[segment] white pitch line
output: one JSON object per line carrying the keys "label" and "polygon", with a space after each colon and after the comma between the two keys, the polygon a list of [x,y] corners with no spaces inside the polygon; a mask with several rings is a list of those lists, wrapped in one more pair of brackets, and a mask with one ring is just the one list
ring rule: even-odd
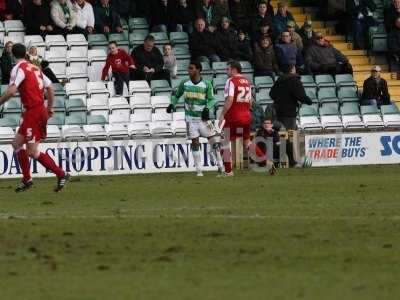
{"label": "white pitch line", "polygon": [[[164,215],[156,214],[158,215],[144,214],[124,214],[102,215],[57,215],[35,214],[31,215],[11,214],[0,214],[0,220],[24,219],[25,220],[47,220],[70,219],[227,219],[225,220],[234,219],[272,219],[295,220],[329,220],[333,221],[342,220],[369,220],[372,218],[368,216],[340,216],[336,217],[316,216],[302,216],[280,215],[261,215],[257,214],[249,215],[244,214],[238,215],[231,214],[199,215],[188,215],[170,214]],[[400,221],[400,216],[396,216],[384,217],[377,217],[381,220]],[[375,215],[373,218],[377,218]]]}

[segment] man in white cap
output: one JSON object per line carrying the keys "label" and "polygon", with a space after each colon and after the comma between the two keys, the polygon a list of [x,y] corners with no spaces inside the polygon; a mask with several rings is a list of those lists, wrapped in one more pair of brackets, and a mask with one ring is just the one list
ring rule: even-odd
{"label": "man in white cap", "polygon": [[376,65],[371,68],[371,76],[364,81],[363,86],[363,91],[361,99],[361,105],[378,105],[376,106],[386,105],[391,103],[387,83],[385,79],[381,77],[381,66]]}

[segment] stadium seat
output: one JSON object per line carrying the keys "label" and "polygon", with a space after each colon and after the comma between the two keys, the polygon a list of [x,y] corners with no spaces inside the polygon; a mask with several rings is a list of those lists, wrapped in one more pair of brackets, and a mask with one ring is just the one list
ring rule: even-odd
{"label": "stadium seat", "polygon": [[72,140],[83,140],[87,138],[87,135],[82,128],[78,125],[67,124],[62,126],[61,135],[62,138],[67,141]]}
{"label": "stadium seat", "polygon": [[118,47],[124,49],[128,54],[130,49],[129,45],[129,41],[128,38],[123,34],[125,33],[111,33],[113,34],[109,34],[108,40],[110,41],[114,41],[118,43]]}
{"label": "stadium seat", "polygon": [[186,120],[185,116],[185,112],[174,112],[172,117],[173,121],[184,121]]}
{"label": "stadium seat", "polygon": [[147,92],[150,96],[151,90],[151,89],[147,81],[143,80],[140,80],[136,81],[130,81],[129,84],[129,91],[130,95],[133,95],[138,93],[142,94],[143,93],[147,94]]}
{"label": "stadium seat", "polygon": [[[107,119],[102,115],[88,115],[87,118],[87,124],[90,125],[104,125],[108,123]],[[107,116],[108,118],[108,115]]]}
{"label": "stadium seat", "polygon": [[179,79],[171,79],[171,82],[172,92],[175,92],[179,86],[180,82],[181,84],[182,79],[178,78]]}
{"label": "stadium seat", "polygon": [[272,88],[272,87],[274,84],[273,78],[270,76],[257,76],[255,77],[254,78],[254,84],[257,90],[259,91],[259,90],[264,88],[268,89]]}
{"label": "stadium seat", "polygon": [[211,80],[213,79],[213,75],[214,73],[212,69],[211,68],[211,67],[208,62],[201,62],[202,68],[202,76],[205,80],[207,78],[205,77],[211,78]]}
{"label": "stadium seat", "polygon": [[65,124],[65,115],[64,113],[60,113],[58,114],[54,114],[48,121],[48,125],[61,126]]}
{"label": "stadium seat", "polygon": [[51,125],[53,124],[49,124],[47,127],[47,135],[46,140],[49,141],[59,141],[61,138],[61,132],[59,126],[61,126],[64,124],[56,125],[58,124]]}
{"label": "stadium seat", "polygon": [[367,128],[380,128],[385,127],[378,109],[375,105],[369,105],[367,106],[361,106],[361,113],[362,119],[364,123]]}
{"label": "stadium seat", "polygon": [[273,103],[273,101],[270,96],[269,93],[270,93],[270,89],[262,89],[256,93],[256,102],[262,105],[265,104],[269,104]]}
{"label": "stadium seat", "polygon": [[182,44],[188,44],[189,40],[188,34],[185,32],[171,32],[170,35],[170,40],[173,45]]}
{"label": "stadium seat", "polygon": [[223,94],[221,93],[217,94],[215,94],[214,97],[217,106],[223,106],[225,102],[225,98]]}
{"label": "stadium seat", "polygon": [[6,116],[2,118],[0,118],[0,127],[10,127],[14,129],[19,126],[19,119],[11,116]]}
{"label": "stadium seat", "polygon": [[172,89],[171,88],[167,80],[163,79],[164,80],[151,80],[150,85],[152,94],[155,95],[159,95],[170,94]]}
{"label": "stadium seat", "polygon": [[90,98],[96,97],[94,98],[98,99],[102,99],[107,100],[109,97],[109,92],[105,84],[101,81],[96,81],[92,82],[88,82],[87,85],[87,93]]}
{"label": "stadium seat", "polygon": [[128,127],[121,123],[115,123],[113,124],[106,124],[105,126],[105,130],[108,138],[111,139],[118,139],[125,138],[129,136],[129,133],[127,128]]}
{"label": "stadium seat", "polygon": [[54,89],[55,95],[58,96],[65,96],[66,94],[66,92],[64,86],[60,83],[53,83],[52,85]]}
{"label": "stadium seat", "polygon": [[66,52],[64,53],[63,49],[59,48],[54,48],[50,51],[46,51],[45,55],[45,59],[49,62],[49,66],[54,73],[57,77],[58,79],[62,79],[66,78]]}
{"label": "stadium seat", "polygon": [[66,83],[65,88],[67,97],[69,98],[73,97],[74,98],[82,98],[85,102],[87,97],[86,90],[86,83],[78,82],[72,82],[70,83]]}
{"label": "stadium seat", "polygon": [[88,77],[90,82],[95,81],[101,81],[102,72],[103,66],[101,66],[97,64],[93,65],[91,65],[87,67],[88,73]]}
{"label": "stadium seat", "polygon": [[143,44],[145,38],[148,34],[148,31],[136,30],[135,31],[129,34],[129,42],[131,47],[134,48],[138,46]]}
{"label": "stadium seat", "polygon": [[155,41],[155,45],[163,45],[167,43],[169,43],[169,39],[167,35],[167,33],[163,32],[153,32],[149,34],[152,35],[154,37]]}
{"label": "stadium seat", "polygon": [[228,78],[227,75],[220,75],[213,79],[213,86],[216,94],[223,92],[225,88],[226,82]]}
{"label": "stadium seat", "polygon": [[0,21],[0,43],[2,43],[4,45],[5,30],[3,22]]}
{"label": "stadium seat", "polygon": [[[96,116],[100,115],[104,117],[107,123],[109,112],[108,101],[108,97],[107,99],[101,98],[88,98],[87,101],[87,110],[91,116]],[[90,124],[89,122],[88,120],[88,124]]]}
{"label": "stadium seat", "polygon": [[129,29],[131,32],[137,29],[148,29],[149,27],[149,26],[146,19],[144,18],[130,18],[128,22]]}
{"label": "stadium seat", "polygon": [[127,119],[129,123],[129,115],[130,117],[131,108],[126,98],[122,97],[112,97],[108,99],[109,109],[111,113],[109,117],[109,122],[112,123],[111,120],[111,115],[121,115],[126,121]]}
{"label": "stadium seat", "polygon": [[333,77],[330,75],[316,75],[315,77],[315,81],[319,89],[329,87],[336,88],[336,84],[334,81]]}
{"label": "stadium seat", "polygon": [[152,96],[151,99],[151,104],[154,110],[157,112],[158,110],[165,111],[166,108],[170,105],[171,101],[170,102],[170,97],[165,95],[160,95],[162,96]]}
{"label": "stadium seat", "polygon": [[90,140],[104,140],[107,138],[107,134],[105,130],[102,125],[98,124],[89,124],[83,126],[83,130],[85,133],[89,141]]}
{"label": "stadium seat", "polygon": [[135,113],[130,115],[130,124],[128,124],[128,127],[129,135],[134,136],[149,136],[150,132],[149,123],[151,123],[151,114],[152,116],[151,110],[144,110],[140,109],[136,111],[135,112]]}
{"label": "stadium seat", "polygon": [[19,43],[25,44],[24,43],[24,36],[5,36],[3,41],[4,45],[10,41],[14,43],[14,44]]}
{"label": "stadium seat", "polygon": [[357,87],[357,82],[356,82],[351,74],[339,74],[335,76],[335,80],[337,88],[345,87],[348,86],[353,87]]}
{"label": "stadium seat", "polygon": [[179,136],[186,136],[187,132],[187,125],[185,121],[181,120],[173,120],[171,124],[171,129],[173,134]]}
{"label": "stadium seat", "polygon": [[13,97],[5,103],[4,104],[2,108],[2,110],[4,115],[11,114],[16,114],[14,113],[20,114],[22,110],[22,108],[21,101],[19,97]]}
{"label": "stadium seat", "polygon": [[339,112],[337,108],[330,106],[322,106],[319,111],[321,123],[324,129],[340,129],[344,126],[342,126],[342,122],[340,118]]}
{"label": "stadium seat", "polygon": [[319,103],[319,101],[316,95],[317,95],[316,92],[316,88],[309,86],[311,87],[305,87],[305,92],[307,96],[311,99],[313,103]]}
{"label": "stadium seat", "polygon": [[53,110],[56,112],[63,112],[63,114],[66,110],[65,109],[65,100],[66,100],[64,96],[55,96],[53,103]]}
{"label": "stadium seat", "polygon": [[87,56],[88,46],[88,42],[83,34],[68,34],[66,37],[66,41],[69,49],[71,50],[75,50],[80,52],[85,56]]}
{"label": "stadium seat", "polygon": [[175,54],[176,59],[181,60],[190,59],[191,56],[189,51],[188,47],[185,47],[185,45],[178,45],[173,48],[174,56]]}
{"label": "stadium seat", "polygon": [[29,49],[31,46],[35,46],[37,48],[38,54],[38,55],[43,57],[45,56],[46,46],[46,45],[41,35],[26,35],[24,38],[24,42],[25,46]]}
{"label": "stadium seat", "polygon": [[75,83],[79,82],[81,84],[87,84],[88,79],[87,72],[87,66],[85,65],[79,65],[81,66],[76,65],[78,66],[67,67],[66,70],[66,77],[68,81],[68,82],[72,83],[74,82]]}
{"label": "stadium seat", "polygon": [[67,48],[68,46],[63,36],[61,35],[46,35],[45,40],[46,46],[49,51],[51,51],[56,48],[59,53],[63,53],[64,57],[66,56]]}
{"label": "stadium seat", "polygon": [[91,66],[97,65],[102,68],[104,67],[107,56],[107,52],[105,50],[99,49],[95,49],[93,50],[88,50],[88,61]]}
{"label": "stadium seat", "polygon": [[13,33],[19,33],[24,34],[25,30],[25,28],[23,22],[20,20],[5,20],[4,23],[5,34],[8,35],[12,34]]}
{"label": "stadium seat", "polygon": [[142,93],[138,93],[130,97],[130,106],[132,109],[141,108],[150,108],[152,107],[151,102],[151,98],[150,94]]}
{"label": "stadium seat", "polygon": [[67,51],[67,61],[69,66],[85,66],[86,71],[87,70],[88,60],[87,55],[88,54],[83,52],[78,48],[76,49]]}
{"label": "stadium seat", "polygon": [[301,75],[300,77],[301,81],[303,84],[304,88],[316,88],[317,86],[312,75]]}
{"label": "stadium seat", "polygon": [[88,44],[91,49],[94,50],[98,49],[103,50],[107,50],[108,46],[108,44],[107,37],[103,34],[89,34],[88,37]]}
{"label": "stadium seat", "polygon": [[15,134],[13,130],[14,129],[10,127],[6,127],[2,125],[1,124],[0,131],[0,142],[11,142],[14,138]]}
{"label": "stadium seat", "polygon": [[214,74],[218,77],[218,75],[226,75],[227,63],[225,62],[213,62],[212,65],[212,69],[214,70]]}
{"label": "stadium seat", "polygon": [[181,60],[177,60],[177,75],[180,76],[187,76],[187,71],[189,66],[190,60],[188,59],[183,59]]}
{"label": "stadium seat", "polygon": [[160,136],[169,136],[173,134],[171,126],[172,119],[171,114],[169,114],[165,112],[158,112],[160,113],[156,113],[152,114],[152,122],[149,124],[151,135]]}
{"label": "stadium seat", "polygon": [[[250,62],[246,61],[240,61],[240,64],[242,68],[242,74],[247,77],[249,81],[253,84],[254,83],[253,72],[254,74],[253,68]],[[226,69],[225,72],[226,74]]]}
{"label": "stadium seat", "polygon": [[388,105],[383,105],[380,107],[382,115],[382,118],[385,125],[385,127],[389,127],[389,128],[393,127],[397,128],[400,127],[400,114],[399,110],[396,105],[392,104]]}
{"label": "stadium seat", "polygon": [[318,114],[314,107],[310,105],[303,105],[300,107],[299,114],[299,127],[303,130],[322,130],[322,126],[318,118]]}
{"label": "stadium seat", "polygon": [[[79,98],[71,98],[66,101],[66,111],[69,116],[74,116],[78,115],[83,117],[84,118],[85,118],[87,110],[86,105],[83,99]],[[86,122],[87,121],[83,122],[86,123]]]}
{"label": "stadium seat", "polygon": [[67,125],[82,125],[86,124],[86,118],[85,118],[81,115],[72,115],[70,116],[66,116],[64,124]]}
{"label": "stadium seat", "polygon": [[358,98],[356,89],[344,88],[346,89],[341,88],[343,89],[339,89],[338,94],[339,101],[342,103],[347,102],[358,102],[359,100]]}
{"label": "stadium seat", "polygon": [[325,89],[320,89],[318,92],[318,100],[322,103],[330,102],[334,102],[336,103],[338,102],[338,98],[337,98],[335,89],[329,88],[323,88]]}

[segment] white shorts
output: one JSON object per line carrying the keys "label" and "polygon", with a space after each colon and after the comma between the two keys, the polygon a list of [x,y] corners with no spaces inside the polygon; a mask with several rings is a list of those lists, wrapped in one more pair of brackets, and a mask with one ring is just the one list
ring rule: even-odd
{"label": "white shorts", "polygon": [[208,138],[208,137],[212,135],[212,133],[206,122],[200,121],[191,121],[186,123],[187,125],[187,135],[188,139],[194,139],[200,137]]}

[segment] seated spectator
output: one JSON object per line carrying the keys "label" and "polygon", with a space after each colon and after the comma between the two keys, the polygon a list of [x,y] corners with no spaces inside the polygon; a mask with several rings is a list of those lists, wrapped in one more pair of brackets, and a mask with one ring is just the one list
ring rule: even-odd
{"label": "seated spectator", "polygon": [[168,0],[158,0],[154,1],[154,6],[152,9],[151,20],[150,24],[151,30],[151,32],[167,32],[171,30],[171,14],[169,10],[168,4]]}
{"label": "seated spectator", "polygon": [[109,0],[100,0],[100,3],[94,7],[95,22],[95,26],[96,32],[101,33],[108,35],[110,33],[120,33],[124,31],[121,25],[120,17],[112,6],[110,5]]}
{"label": "seated spectator", "polygon": [[396,61],[396,62],[400,62],[400,18],[399,18],[395,21],[393,29],[388,33],[387,38],[387,42],[388,50],[390,54]]}
{"label": "seated spectator", "polygon": [[39,55],[38,54],[37,48],[36,46],[32,46],[28,48],[28,60],[33,64],[39,67],[41,67],[41,64],[43,60],[43,57]]}
{"label": "seated spectator", "polygon": [[311,72],[315,74],[329,74],[333,75],[340,74],[352,74],[352,68],[348,60],[342,53],[327,42],[326,42],[322,33],[317,33],[315,43],[308,48],[306,52],[306,57],[305,61]]}
{"label": "seated spectator", "polygon": [[24,18],[26,29],[26,35],[40,35],[44,38],[48,34],[52,34],[54,30],[51,18],[50,17],[50,8],[48,4],[43,0],[32,0],[32,2],[28,4],[25,13]]}
{"label": "seated spectator", "polygon": [[261,37],[258,43],[256,44],[254,52],[254,76],[274,76],[274,73],[278,73],[279,71],[277,60],[272,45],[271,40],[267,37]]}
{"label": "seated spectator", "polygon": [[282,32],[280,41],[276,45],[275,51],[279,67],[282,72],[286,73],[289,66],[294,65],[303,73],[305,72],[304,61],[301,52],[297,48],[292,42],[290,33],[287,31]]}
{"label": "seated spectator", "polygon": [[178,6],[172,11],[172,16],[173,22],[176,27],[175,31],[183,31],[189,34],[191,34],[193,30],[193,26],[192,24],[194,20],[194,14],[192,9],[188,7],[187,2],[187,0],[179,0]]}
{"label": "seated spectator", "polygon": [[238,57],[239,53],[238,49],[237,36],[234,30],[230,26],[230,21],[227,17],[223,17],[221,21],[220,27],[216,30],[215,35],[216,43],[219,45],[217,53],[221,60],[221,61],[225,61],[234,60]]}
{"label": "seated spectator", "polygon": [[22,0],[6,0],[6,4],[5,17],[6,20],[21,20],[23,17],[23,7],[24,1]]}
{"label": "seated spectator", "polygon": [[214,20],[213,23],[217,25],[219,25],[221,22],[223,17],[228,17],[226,18],[231,19],[229,7],[228,2],[228,0],[215,0],[214,3],[214,12],[213,16]]}
{"label": "seated spectator", "polygon": [[306,20],[304,23],[304,24],[299,31],[299,35],[300,35],[302,39],[303,48],[304,52],[315,40],[315,33],[312,27],[312,21],[310,20]]}
{"label": "seated spectator", "polygon": [[163,47],[163,53],[164,69],[168,70],[169,73],[171,78],[177,78],[177,61],[172,49],[172,45],[170,44],[165,44]]}
{"label": "seated spectator", "polygon": [[258,33],[261,26],[259,25],[264,24],[265,27],[267,23],[268,24],[271,31],[272,31],[272,24],[274,15],[274,11],[271,5],[265,1],[260,1],[257,7],[258,11],[258,12],[256,16],[252,18],[250,31],[252,36],[251,35],[253,44],[254,43],[258,41],[260,37],[260,36],[256,34]]}
{"label": "seated spectator", "polygon": [[74,8],[77,14],[77,27],[79,28],[87,34],[92,34],[94,31],[94,25],[95,21],[94,12],[93,8],[91,4],[85,0],[77,0],[74,4]]}
{"label": "seated spectator", "polygon": [[10,81],[10,77],[11,71],[15,64],[15,60],[13,55],[12,52],[13,42],[9,41],[5,44],[5,46],[2,55],[0,58],[0,65],[2,78],[2,84],[4,85],[8,85]]}
{"label": "seated spectator", "polygon": [[134,59],[136,64],[136,68],[133,72],[133,80],[145,80],[149,82],[154,79],[165,79],[170,81],[169,71],[164,68],[164,63],[163,56],[158,48],[154,46],[155,40],[153,36],[149,35],[145,39],[143,44],[134,48],[131,55]]}
{"label": "seated spectator", "polygon": [[109,42],[109,53],[106,60],[106,63],[102,71],[101,80],[105,80],[107,77],[111,66],[112,75],[115,80],[114,87],[115,85],[115,92],[117,96],[123,96],[123,86],[124,82],[129,88],[129,82],[130,78],[129,69],[136,69],[135,63],[131,56],[124,50],[118,48],[118,43],[111,41],[113,42]]}
{"label": "seated spectator", "polygon": [[49,78],[52,83],[60,83],[60,82],[54,73],[49,66],[49,62],[45,60],[42,60],[41,63],[41,68],[42,72],[45,76]]}
{"label": "seated spectator", "polygon": [[400,0],[393,0],[391,5],[390,5],[384,9],[384,24],[386,31],[386,32],[390,32],[395,26],[395,20],[399,18],[400,16]]}
{"label": "seated spectator", "polygon": [[292,42],[300,52],[301,51],[303,50],[303,45],[301,36],[295,31],[295,29],[296,25],[294,21],[288,21],[287,24],[287,31],[290,33]]}
{"label": "seated spectator", "polygon": [[214,9],[214,5],[212,4],[211,0],[202,0],[201,3],[197,9],[196,16],[197,18],[201,18],[205,21],[206,27],[209,32],[214,32],[216,29],[217,23],[215,23]]}
{"label": "seated spectator", "polygon": [[64,35],[78,33],[84,33],[80,29],[76,27],[76,14],[74,10],[73,6],[70,0],[53,0],[51,3],[51,16],[53,23],[54,21],[55,26],[54,30],[56,34],[60,34]]}
{"label": "seated spectator", "polygon": [[381,74],[381,68],[378,66],[374,66],[371,70],[371,76],[364,81],[363,86],[363,91],[361,99],[361,105],[376,105],[378,106],[391,104],[390,97],[386,80],[380,76]]}
{"label": "seated spectator", "polygon": [[271,25],[267,20],[263,20],[259,25],[259,27],[257,31],[255,32],[253,32],[253,38],[257,39],[255,40],[254,40],[253,44],[257,44],[261,37],[267,37],[271,39],[271,41],[274,40],[273,30],[272,29]]}
{"label": "seated spectator", "polygon": [[[288,6],[286,2],[279,2],[278,5],[278,9],[277,13],[274,18],[273,22],[275,33],[278,37],[285,29],[286,31],[287,23],[288,21],[292,21],[295,22],[295,21],[292,14],[288,11]],[[297,28],[297,25],[294,26]]]}
{"label": "seated spectator", "polygon": [[249,39],[247,38],[246,34],[243,30],[239,29],[238,32],[238,59],[244,61],[253,61],[253,57],[251,44]]}
{"label": "seated spectator", "polygon": [[229,4],[230,4],[230,11],[233,22],[236,27],[244,29],[245,31],[249,31],[250,25],[246,4],[244,0],[231,0]]}
{"label": "seated spectator", "polygon": [[113,5],[118,15],[123,18],[127,20],[134,15],[135,11],[135,1],[129,0],[113,0]]}
{"label": "seated spectator", "polygon": [[207,62],[211,64],[213,62],[218,62],[221,60],[217,54],[217,49],[218,45],[217,44],[214,36],[212,33],[205,29],[206,25],[204,19],[197,19],[195,22],[195,28],[189,38],[189,48],[192,58],[201,62]]}
{"label": "seated spectator", "polygon": [[[280,137],[279,132],[285,130],[280,122],[276,121],[269,117],[265,117],[260,127],[257,128],[256,135],[258,141],[257,145],[260,149],[264,155],[266,155],[265,159],[273,160],[277,168],[280,161]],[[267,160],[263,160],[257,163],[261,166],[265,166]],[[272,145],[272,149],[267,149],[268,145]]]}
{"label": "seated spectator", "polygon": [[373,11],[375,11],[377,7],[373,0],[347,0],[346,3],[346,10],[350,15],[352,22],[353,48],[354,50],[364,49],[366,45],[365,42],[368,39],[369,29],[371,26],[375,26],[376,22],[373,16]]}

